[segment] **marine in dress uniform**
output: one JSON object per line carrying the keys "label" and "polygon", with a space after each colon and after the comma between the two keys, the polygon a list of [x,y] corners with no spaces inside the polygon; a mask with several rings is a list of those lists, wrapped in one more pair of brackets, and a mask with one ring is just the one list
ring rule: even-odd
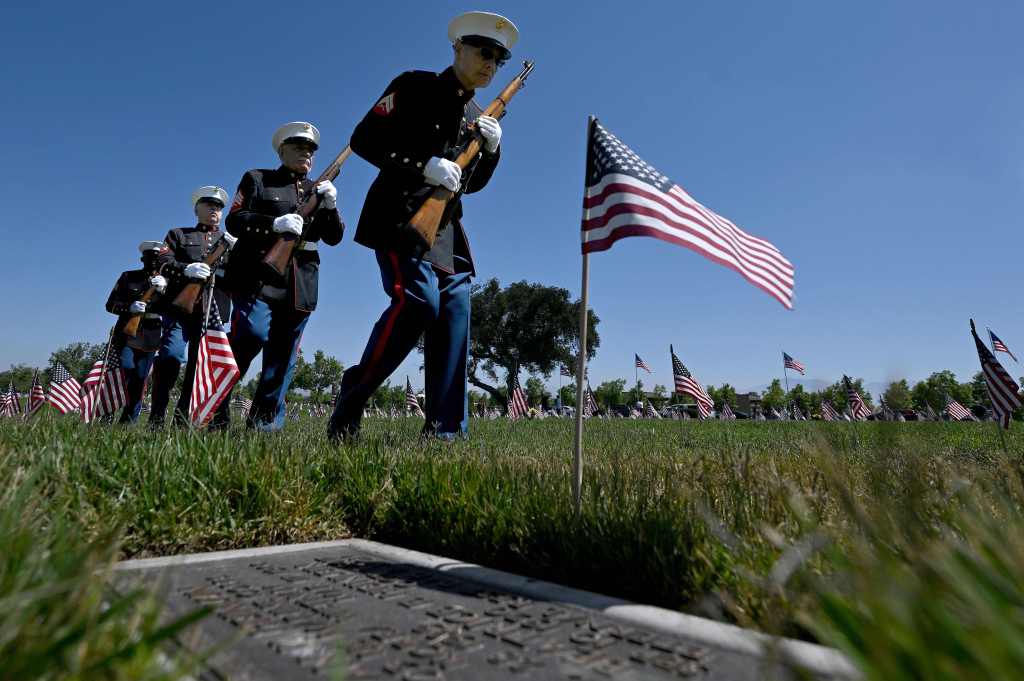
{"label": "marine in dress uniform", "polygon": [[[127,401],[120,417],[120,423],[136,422],[141,410],[143,394],[155,353],[161,343],[162,325],[159,300],[145,302],[140,300],[149,288],[155,288],[159,295],[167,289],[167,280],[159,274],[160,267],[159,256],[164,244],[158,241],[144,241],[139,246],[143,268],[122,272],[106,303],[106,311],[119,316],[114,332],[114,338],[120,346],[120,363],[126,378]],[[122,331],[128,320],[141,315],[136,336],[126,336]]]}
{"label": "marine in dress uniform", "polygon": [[[374,326],[360,362],[345,372],[327,433],[333,438],[355,435],[367,400],[424,336],[426,397],[424,433],[447,437],[468,433],[466,370],[469,336],[471,278],[475,272],[462,220],[461,200],[454,198],[433,246],[425,254],[407,229],[408,221],[437,185],[471,194],[486,186],[499,161],[501,129],[495,118],[485,117],[473,99],[476,89],[488,85],[518,38],[518,29],[506,18],[487,12],[469,12],[453,19],[447,32],[454,49],[454,64],[442,72],[408,71],[395,78],[355,129],[350,143],[353,151],[380,169],[368,191],[354,240],[375,251],[385,293],[391,298],[390,304]],[[452,160],[462,145],[476,132],[484,138],[483,151],[464,173]]]}
{"label": "marine in dress uniform", "polygon": [[[234,307],[229,338],[236,363],[243,376],[258,353],[263,352],[262,370],[246,423],[257,430],[274,431],[283,428],[285,416],[285,396],[292,380],[303,330],[318,301],[319,241],[334,246],[340,243],[345,228],[337,209],[337,190],[330,181],[316,183],[307,177],[320,141],[319,131],[309,122],[291,122],[279,128],[272,137],[272,144],[281,161],[279,168],[249,170],[242,177],[226,220],[227,231],[238,239],[226,269],[227,285],[232,292]],[[261,263],[266,253],[283,234],[300,234],[300,241],[282,279],[268,281]],[[296,211],[315,191],[319,204],[308,226]],[[222,418],[227,418],[229,399],[225,399],[219,413]]]}
{"label": "marine in dress uniform", "polygon": [[[203,261],[222,236],[219,230],[223,210],[228,198],[225,190],[215,186],[203,186],[192,193],[192,203],[197,219],[196,227],[174,228],[167,233],[160,258],[162,268],[161,272],[168,280],[168,290],[164,297],[165,301],[172,301],[187,283],[195,281],[206,282],[214,275],[213,301],[223,319],[230,315],[230,298],[223,286],[222,272],[214,273]],[[188,423],[189,406],[205,310],[203,304],[196,304],[191,315],[186,315],[168,305],[164,311],[162,337],[154,366],[152,402],[149,424],[155,428],[163,425],[171,389],[175,385],[182,363],[185,367],[183,386],[175,410],[175,421],[180,424]],[[235,240],[228,234],[229,241]]]}

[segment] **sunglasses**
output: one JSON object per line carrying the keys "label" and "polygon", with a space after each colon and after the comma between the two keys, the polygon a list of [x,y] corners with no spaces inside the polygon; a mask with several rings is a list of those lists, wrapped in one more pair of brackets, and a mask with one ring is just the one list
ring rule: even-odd
{"label": "sunglasses", "polygon": [[463,44],[469,45],[477,49],[482,59],[486,61],[494,61],[499,68],[509,61],[510,54],[507,50],[495,47],[491,44],[486,43],[482,44],[475,36],[467,36],[462,39]]}
{"label": "sunglasses", "polygon": [[486,61],[494,61],[498,67],[505,65],[509,58],[503,53],[499,53],[498,50],[488,46],[483,46],[477,48],[482,59]]}

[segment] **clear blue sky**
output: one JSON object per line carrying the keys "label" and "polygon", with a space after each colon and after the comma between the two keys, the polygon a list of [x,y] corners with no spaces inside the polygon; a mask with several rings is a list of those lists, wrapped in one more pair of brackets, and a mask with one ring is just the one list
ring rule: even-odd
{"label": "clear blue sky", "polygon": [[[3,142],[0,270],[6,279],[1,305],[0,363],[44,364],[51,350],[75,340],[104,338],[113,319],[102,307],[118,272],[137,266],[136,244],[193,222],[188,196],[197,185],[218,184],[232,192],[245,169],[277,165],[269,135],[285,120],[311,120],[324,135],[318,171],[395,74],[410,68],[442,70],[451,60],[445,27],[451,16],[471,8],[507,13],[523,32],[514,56],[536,59],[538,68],[504,120],[503,161],[487,190],[466,200],[466,220],[481,279],[540,281],[580,293],[579,234],[586,116],[595,113],[610,130],[705,204],[776,244],[796,266],[795,312],[788,311],[734,273],[681,248],[650,239],[629,239],[592,258],[591,304],[601,318],[601,347],[590,368],[593,381],[632,376],[634,351],[655,368],[653,382],[671,385],[669,342],[702,382],[757,388],[780,374],[783,348],[808,365],[808,377],[833,381],[844,372],[876,382],[950,368],[964,381],[978,369],[966,319],[989,325],[1016,351],[1024,354],[1024,320],[1020,315],[1021,211],[1024,195],[1024,5],[1008,2],[808,2],[504,3],[485,6],[434,2],[344,3],[52,3],[6,8],[0,54],[5,103],[0,109]],[[340,206],[350,227],[341,248],[322,250],[321,305],[307,328],[304,350],[325,349],[348,365],[356,361],[372,324],[386,304],[373,254],[350,240],[373,168],[353,158],[339,180]],[[422,386],[415,355],[395,375]],[[498,85],[513,75],[514,63],[498,75]]]}

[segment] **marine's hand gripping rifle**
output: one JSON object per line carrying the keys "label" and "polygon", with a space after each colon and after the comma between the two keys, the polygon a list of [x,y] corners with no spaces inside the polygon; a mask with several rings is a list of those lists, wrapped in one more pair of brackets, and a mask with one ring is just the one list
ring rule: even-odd
{"label": "marine's hand gripping rifle", "polygon": [[[186,315],[192,315],[196,303],[201,293],[205,281],[189,281],[182,289],[172,302],[172,307]],[[203,261],[211,270],[211,277],[216,276],[216,271],[221,261],[232,247],[225,235],[221,237]]]}
{"label": "marine's hand gripping rifle", "polygon": [[[458,194],[443,187],[437,187],[408,222],[407,228],[413,237],[421,241],[424,252],[429,250],[433,245],[449,202]],[[525,86],[525,81],[534,68],[534,61],[524,61],[522,70],[500,93],[481,114],[499,119],[504,116],[508,102]],[[483,144],[483,137],[477,132],[453,161],[464,171],[475,160]]]}
{"label": "marine's hand gripping rifle", "polygon": [[[285,275],[288,264],[300,239],[298,235],[289,233],[279,237],[263,258],[261,266],[263,270],[263,277],[268,282],[276,282],[281,280]],[[351,146],[346,146],[314,182],[313,190],[303,203],[298,208],[296,213],[302,217],[307,228],[320,203],[320,196],[314,187],[324,181],[334,181],[340,172],[340,168],[351,153]]]}
{"label": "marine's hand gripping rifle", "polygon": [[[133,338],[137,335],[139,326],[142,318],[145,313],[139,313],[131,316],[122,328],[122,332],[126,335]],[[151,286],[143,294],[139,300],[148,304],[158,292],[156,288]],[[160,270],[159,269],[150,273],[151,278],[158,275]]]}

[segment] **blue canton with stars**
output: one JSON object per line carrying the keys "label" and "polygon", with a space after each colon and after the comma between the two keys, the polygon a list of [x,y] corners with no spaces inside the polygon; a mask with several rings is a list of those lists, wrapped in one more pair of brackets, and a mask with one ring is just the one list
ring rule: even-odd
{"label": "blue canton with stars", "polygon": [[644,161],[626,145],[596,121],[593,122],[587,157],[587,186],[592,187],[598,184],[604,176],[611,173],[624,174],[651,185],[664,193],[674,185],[669,178]]}

